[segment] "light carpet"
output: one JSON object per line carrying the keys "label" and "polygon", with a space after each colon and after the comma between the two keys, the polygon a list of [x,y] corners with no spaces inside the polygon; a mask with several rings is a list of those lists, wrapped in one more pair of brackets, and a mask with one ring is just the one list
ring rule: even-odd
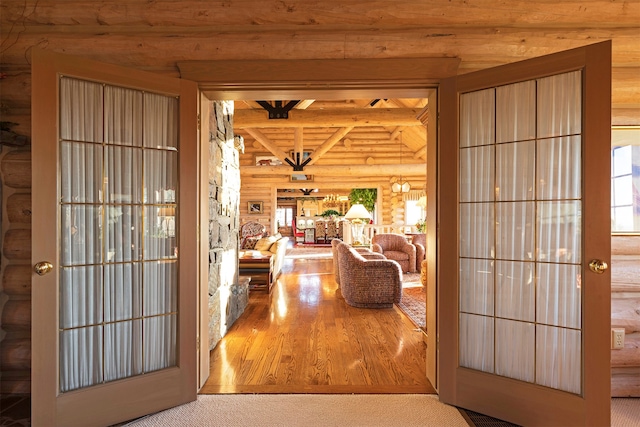
{"label": "light carpet", "polygon": [[440,403],[436,395],[324,395],[284,394],[282,395],[199,395],[196,401],[133,421],[125,425],[139,427],[172,426],[244,426],[294,426],[298,427],[339,426],[365,426],[369,427],[398,426],[437,426],[468,427],[467,422],[455,407]]}

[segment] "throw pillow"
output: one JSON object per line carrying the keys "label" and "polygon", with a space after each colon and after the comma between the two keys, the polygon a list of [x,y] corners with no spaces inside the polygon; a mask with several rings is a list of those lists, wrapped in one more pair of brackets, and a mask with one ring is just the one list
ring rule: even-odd
{"label": "throw pillow", "polygon": [[259,239],[260,238],[249,238],[245,239],[242,249],[254,249]]}
{"label": "throw pillow", "polygon": [[272,244],[269,250],[270,253],[276,254],[278,249],[279,241],[281,239],[277,239],[275,243]]}
{"label": "throw pillow", "polygon": [[264,237],[259,240],[255,245],[255,249],[261,251],[269,251],[269,249],[276,240],[275,236],[271,236],[267,237]]}

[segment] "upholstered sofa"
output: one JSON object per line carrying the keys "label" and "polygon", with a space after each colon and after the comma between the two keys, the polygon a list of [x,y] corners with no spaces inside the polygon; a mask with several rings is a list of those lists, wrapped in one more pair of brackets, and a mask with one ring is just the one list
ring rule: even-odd
{"label": "upholstered sofa", "polygon": [[376,234],[372,239],[372,250],[382,254],[388,259],[396,261],[400,264],[403,272],[416,273],[416,248],[413,244],[409,243],[404,235],[387,233],[382,233],[380,234]]}
{"label": "upholstered sofa", "polygon": [[[252,249],[240,249],[239,272],[242,275],[262,274],[266,275],[269,288],[273,285],[281,273],[289,240],[289,237],[283,237],[278,234],[277,235],[260,238],[255,244]],[[253,262],[243,261],[244,257],[252,257],[257,254],[261,255],[259,262],[251,261]],[[262,259],[264,256],[269,258]]]}
{"label": "upholstered sofa", "polygon": [[398,263],[394,261],[385,259],[366,259],[353,248],[343,242],[337,245],[341,293],[346,303],[352,306],[362,308],[383,308],[392,307],[394,303],[400,302],[402,294],[402,272]]}

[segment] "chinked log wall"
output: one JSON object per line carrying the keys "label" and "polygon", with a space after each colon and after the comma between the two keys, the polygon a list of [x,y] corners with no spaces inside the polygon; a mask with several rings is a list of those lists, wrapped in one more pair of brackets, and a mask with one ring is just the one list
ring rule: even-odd
{"label": "chinked log wall", "polygon": [[2,180],[3,209],[2,228],[2,257],[0,275],[2,279],[0,305],[2,334],[0,348],[1,393],[30,394],[31,340],[31,202],[31,154],[29,149],[4,149],[0,159],[0,168]]}
{"label": "chinked log wall", "polygon": [[625,328],[625,344],[623,349],[611,351],[612,383],[612,396],[621,397],[629,396],[640,397],[640,236],[612,236],[611,286],[612,290],[611,301],[612,317],[611,324],[612,328]]}

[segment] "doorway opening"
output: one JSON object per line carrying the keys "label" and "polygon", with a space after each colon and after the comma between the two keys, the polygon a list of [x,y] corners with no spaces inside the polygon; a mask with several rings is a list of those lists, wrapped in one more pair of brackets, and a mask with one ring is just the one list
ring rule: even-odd
{"label": "doorway opening", "polygon": [[[436,108],[437,102],[437,90],[432,84],[428,87],[414,88],[410,90],[403,88],[400,95],[395,89],[385,89],[390,92],[388,96],[388,97],[395,96],[408,96],[408,93],[412,93],[413,97],[420,96],[424,97],[429,100],[431,109]],[[225,99],[225,92],[218,92],[212,93],[211,90],[205,90],[204,93],[210,99]],[[334,98],[338,99],[345,96],[345,91],[335,91],[337,92],[323,93],[324,98]],[[433,368],[432,370],[434,374],[429,376],[431,382],[435,385],[435,353],[431,356],[427,356],[427,361],[430,357],[434,360],[428,362]],[[436,140],[435,123],[431,123],[433,129],[428,140],[434,145]],[[279,205],[276,194],[278,193],[276,188],[275,191],[269,193],[275,198],[271,201],[274,207]],[[260,93],[259,95],[252,93],[249,95],[257,97],[255,99],[265,98],[269,96],[268,90],[265,90],[264,94]],[[435,320],[435,287],[433,287],[433,298],[432,296],[434,310],[432,313]],[[421,187],[424,188],[427,180],[425,175]],[[382,90],[378,88],[370,92],[374,93],[379,92]],[[423,161],[423,167],[426,175],[426,162]],[[381,182],[374,182],[375,186],[379,186]],[[361,90],[357,95],[363,96]],[[327,271],[331,272],[331,266],[329,266]],[[301,98],[307,98],[307,95],[302,95]],[[298,190],[294,185],[293,191]],[[424,147],[424,151],[427,152],[427,147]],[[288,94],[289,98],[293,96],[292,94]],[[238,101],[238,96],[233,99]],[[433,184],[433,188],[435,188],[435,181]],[[284,97],[281,93],[279,97]],[[274,217],[277,215],[274,211]],[[240,318],[238,322],[242,321]],[[433,326],[434,330],[435,332],[435,326]],[[246,93],[245,96],[249,96]],[[275,229],[277,231],[279,227]],[[402,214],[404,220],[404,213],[403,215]]]}

